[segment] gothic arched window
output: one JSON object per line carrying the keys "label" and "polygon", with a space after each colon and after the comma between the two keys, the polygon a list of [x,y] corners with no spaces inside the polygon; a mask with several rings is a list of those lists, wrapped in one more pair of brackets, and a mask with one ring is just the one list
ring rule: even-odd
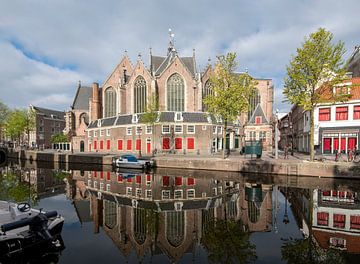
{"label": "gothic arched window", "polygon": [[133,211],[133,228],[135,241],[140,245],[144,243],[146,239],[147,230],[146,211],[143,209],[134,208]]}
{"label": "gothic arched window", "polygon": [[166,213],[166,237],[170,245],[177,247],[181,245],[184,239],[184,232],[185,228],[184,213],[183,211],[178,212],[176,211],[171,211]]}
{"label": "gothic arched window", "polygon": [[167,84],[167,110],[170,111],[184,111],[184,107],[185,99],[184,101],[185,95],[184,96],[185,88],[184,81],[182,78],[179,74],[175,73],[168,79]]}
{"label": "gothic arched window", "polygon": [[258,89],[255,89],[255,90],[252,96],[250,97],[249,104],[248,120],[250,120],[250,119],[254,112],[257,106],[260,102],[260,95]]}
{"label": "gothic arched window", "polygon": [[105,224],[109,229],[111,229],[115,227],[117,220],[116,207],[116,203],[109,201],[105,200],[104,203]]}
{"label": "gothic arched window", "polygon": [[134,112],[136,113],[140,113],[145,112],[146,108],[147,93],[146,90],[147,90],[146,83],[145,79],[141,76],[138,76],[135,81],[134,84]]}
{"label": "gothic arched window", "polygon": [[[209,95],[214,95],[214,92],[211,86],[211,84],[209,80],[205,83],[205,84],[202,91],[202,96],[203,100]],[[206,105],[203,102],[203,111],[206,111],[207,109]]]}
{"label": "gothic arched window", "polygon": [[105,94],[105,117],[111,117],[116,115],[116,93],[114,88],[110,87],[106,89]]}

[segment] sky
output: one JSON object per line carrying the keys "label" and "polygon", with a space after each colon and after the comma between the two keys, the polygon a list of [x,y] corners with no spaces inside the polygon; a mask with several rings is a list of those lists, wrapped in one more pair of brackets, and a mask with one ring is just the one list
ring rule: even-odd
{"label": "sky", "polygon": [[346,49],[345,60],[352,54],[355,46],[360,44],[360,1],[356,0],[226,0],[219,1],[207,0],[26,0],[0,0],[0,100],[12,108],[32,105],[61,110],[68,110],[74,99],[79,80],[85,85],[89,85],[93,82],[103,83],[123,57],[126,51],[132,62],[136,63],[139,52],[146,66],[149,62],[149,50],[151,46],[153,55],[165,56],[169,37],[168,31],[170,27],[175,35],[175,46],[180,56],[191,56],[195,48],[198,70],[202,71],[206,67],[209,57],[214,64],[217,56],[231,51],[237,53],[239,66],[238,71],[248,70],[254,78],[272,78],[275,89],[275,100],[274,111],[287,112],[290,107],[282,96],[283,80],[286,74],[286,66],[307,35],[323,26],[334,34],[334,42],[343,41]]}

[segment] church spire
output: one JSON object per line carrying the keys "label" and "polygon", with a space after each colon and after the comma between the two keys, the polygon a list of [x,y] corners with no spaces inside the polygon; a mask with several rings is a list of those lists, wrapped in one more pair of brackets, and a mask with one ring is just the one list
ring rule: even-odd
{"label": "church spire", "polygon": [[173,34],[171,28],[169,28],[169,39],[168,52],[168,56],[171,52],[175,52],[176,51],[174,47],[174,35],[175,37],[174,32]]}

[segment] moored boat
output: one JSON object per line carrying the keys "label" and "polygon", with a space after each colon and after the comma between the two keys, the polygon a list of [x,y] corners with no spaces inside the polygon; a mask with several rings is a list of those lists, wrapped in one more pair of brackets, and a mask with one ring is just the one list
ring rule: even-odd
{"label": "moored boat", "polygon": [[153,161],[149,159],[139,159],[133,155],[129,154],[125,154],[118,157],[114,157],[112,162],[115,167],[120,168],[139,169],[150,169],[152,166],[153,168]]}

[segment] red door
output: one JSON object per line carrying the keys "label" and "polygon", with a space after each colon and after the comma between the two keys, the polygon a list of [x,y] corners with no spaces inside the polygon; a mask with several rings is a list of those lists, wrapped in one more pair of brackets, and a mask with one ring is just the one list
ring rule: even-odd
{"label": "red door", "polygon": [[357,138],[355,137],[349,137],[348,140],[348,150],[352,150],[356,149]]}
{"label": "red door", "polygon": [[331,151],[331,138],[323,138],[323,152],[326,153],[330,153]]}
{"label": "red door", "polygon": [[339,138],[333,138],[333,149],[335,153],[335,150],[339,150]]}
{"label": "red door", "polygon": [[341,145],[340,148],[341,146],[341,151],[346,151],[346,138],[341,138]]}
{"label": "red door", "polygon": [[170,149],[170,139],[168,138],[163,138],[163,149],[166,150]]}
{"label": "red door", "polygon": [[149,142],[147,142],[147,152],[148,154],[151,153],[151,143]]}

